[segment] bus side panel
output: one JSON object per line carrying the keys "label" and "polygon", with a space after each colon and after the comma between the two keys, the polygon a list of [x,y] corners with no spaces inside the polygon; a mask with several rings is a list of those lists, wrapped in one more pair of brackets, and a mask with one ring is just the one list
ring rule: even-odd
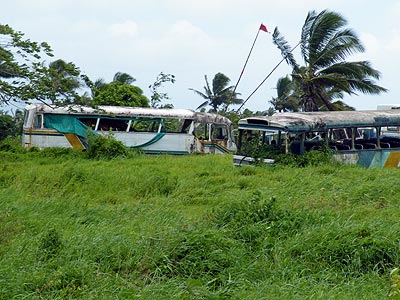
{"label": "bus side panel", "polygon": [[[140,148],[149,153],[159,153],[182,154],[187,154],[196,152],[195,138],[192,134],[172,133],[167,133],[160,139],[154,143]],[[150,141],[155,137],[156,133],[138,132],[131,133],[123,132],[112,132],[115,138],[123,143],[128,147],[136,147],[144,144]]]}
{"label": "bus side panel", "polygon": [[71,148],[72,146],[71,144],[65,136],[65,135],[54,130],[44,129],[46,130],[40,129],[25,129],[23,133],[23,143],[24,147],[33,147],[33,146],[41,148],[54,147],[62,147]]}
{"label": "bus side panel", "polygon": [[347,164],[357,164],[363,167],[368,168],[381,168],[400,167],[400,149],[393,150],[393,149],[388,150],[384,149],[379,150],[372,150],[350,151],[344,151],[333,155],[334,159],[339,162]]}
{"label": "bus side panel", "polygon": [[384,165],[385,168],[394,167],[400,167],[400,150],[397,152],[390,152],[388,156]]}
{"label": "bus side panel", "polygon": [[216,140],[212,141],[202,140],[201,142],[203,146],[204,152],[204,153],[211,154],[224,154],[232,152],[231,150],[227,148],[227,142],[223,140]]}

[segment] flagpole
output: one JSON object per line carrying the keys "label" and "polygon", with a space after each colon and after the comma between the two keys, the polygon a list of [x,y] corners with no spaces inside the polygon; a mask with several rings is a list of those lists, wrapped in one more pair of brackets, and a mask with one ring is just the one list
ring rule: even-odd
{"label": "flagpole", "polygon": [[[264,79],[256,88],[246,99],[241,105],[236,112],[237,114],[244,105],[250,98],[263,84],[270,76],[279,66],[285,59],[286,61],[287,56],[287,54],[271,71]],[[296,48],[300,45],[300,41],[295,47],[291,49],[290,53]]]}
{"label": "flagpole", "polygon": [[248,55],[246,59],[245,63],[243,67],[237,82],[235,86],[234,87],[231,98],[233,98],[235,96],[235,92],[238,85],[241,79],[244,72],[244,71],[249,59],[255,44],[258,38],[261,29],[261,25],[257,32],[256,36],[254,40]]}

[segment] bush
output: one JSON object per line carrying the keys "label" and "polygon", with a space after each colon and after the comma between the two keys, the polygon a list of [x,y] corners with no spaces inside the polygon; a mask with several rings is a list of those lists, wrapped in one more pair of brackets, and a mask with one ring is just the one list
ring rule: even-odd
{"label": "bush", "polygon": [[25,151],[26,150],[22,147],[21,138],[17,137],[8,137],[6,138],[0,142],[0,151],[16,153],[24,153]]}
{"label": "bush", "polygon": [[119,157],[129,157],[132,153],[129,148],[126,147],[121,141],[117,141],[110,133],[108,136],[98,135],[93,135],[89,136],[89,146],[87,152],[86,151],[88,159],[113,159]]}
{"label": "bush", "polygon": [[277,155],[276,161],[280,164],[298,167],[316,166],[333,163],[332,155],[332,151],[329,149],[321,148],[323,149],[307,151],[303,155],[291,154],[292,153]]}

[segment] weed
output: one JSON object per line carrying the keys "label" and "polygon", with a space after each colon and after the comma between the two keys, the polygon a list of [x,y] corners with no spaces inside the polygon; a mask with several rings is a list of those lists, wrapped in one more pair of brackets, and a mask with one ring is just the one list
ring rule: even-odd
{"label": "weed", "polygon": [[[52,149],[46,158],[37,153],[0,152],[0,227],[3,233],[0,239],[0,299],[11,299],[189,299],[383,299],[388,296],[388,275],[400,262],[398,220],[400,216],[398,170],[369,170],[341,165],[326,164],[314,166],[278,165],[273,168],[232,168],[230,156],[138,156],[115,160],[90,159],[77,155]],[[398,282],[393,275],[392,283]]]}
{"label": "weed", "polygon": [[122,142],[117,140],[113,138],[111,133],[107,136],[99,135],[93,136],[95,135],[89,135],[89,146],[87,150],[87,157],[90,159],[111,159],[119,157],[129,157],[131,153],[130,152],[129,148],[126,147]]}
{"label": "weed", "polygon": [[239,174],[243,176],[252,176],[257,174],[256,169],[251,167],[245,166],[242,167],[237,169],[239,169]]}
{"label": "weed", "polygon": [[0,151],[16,153],[24,153],[25,151],[21,144],[21,139],[19,136],[18,138],[14,137],[8,137],[0,141]]}
{"label": "weed", "polygon": [[60,236],[58,232],[54,229],[50,229],[42,234],[39,239],[38,254],[39,258],[46,260],[47,260],[55,256],[59,252],[62,247],[62,244]]}
{"label": "weed", "polygon": [[37,156],[47,158],[51,157],[54,158],[62,157],[65,158],[82,157],[82,152],[73,148],[55,147],[50,147],[39,150],[41,151],[34,150],[32,150],[36,148],[31,148],[31,152],[35,152]]}
{"label": "weed", "polygon": [[[227,237],[220,231],[210,229],[199,228],[186,232],[184,232],[175,240],[159,259],[155,264],[155,269],[152,276],[165,276],[169,278],[177,276],[185,278],[220,278],[221,273],[235,265],[237,258],[235,251],[233,249],[237,248],[237,242]],[[213,282],[215,287],[222,283],[218,279]]]}
{"label": "weed", "polygon": [[291,154],[292,153],[285,154],[281,154],[276,157],[276,162],[280,164],[285,165],[297,167],[316,166],[334,164],[332,157],[332,150],[323,148],[319,150],[313,150],[305,152],[303,155]]}
{"label": "weed", "polygon": [[399,268],[394,268],[390,273],[390,283],[391,283],[390,287],[389,298],[392,299],[396,300],[400,299],[400,273]]}
{"label": "weed", "polygon": [[300,257],[310,262],[316,262],[329,265],[330,267],[342,272],[349,276],[371,272],[377,272],[383,274],[387,269],[392,267],[399,262],[398,247],[398,241],[383,239],[371,229],[363,227],[359,228],[353,228],[345,230],[339,230],[333,227],[325,236],[317,235],[313,241],[304,241],[306,245],[314,245],[310,248],[304,249],[300,243],[291,250],[292,256],[296,257]]}

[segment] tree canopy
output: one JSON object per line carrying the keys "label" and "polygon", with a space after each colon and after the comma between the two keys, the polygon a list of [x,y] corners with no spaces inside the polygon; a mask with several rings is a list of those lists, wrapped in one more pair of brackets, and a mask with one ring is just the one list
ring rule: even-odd
{"label": "tree canopy", "polygon": [[293,48],[288,44],[276,27],[273,34],[273,40],[292,69],[291,78],[297,86],[295,90],[299,99],[299,103],[304,111],[331,110],[350,108],[341,101],[332,102],[334,100],[343,98],[344,93],[352,95],[358,92],[369,94],[377,94],[388,91],[374,82],[380,78],[380,71],[374,70],[369,61],[346,61],[351,54],[363,52],[364,48],[360,40],[354,31],[345,27],[348,23],[340,14],[326,10],[319,13],[313,11],[309,12],[303,25],[299,44],[304,65],[298,64],[292,52]]}
{"label": "tree canopy", "polygon": [[204,92],[199,91],[192,88],[189,89],[193,91],[204,99],[206,100],[195,109],[200,109],[208,105],[212,107],[212,111],[217,112],[221,106],[223,111],[227,111],[230,105],[239,104],[244,100],[237,98],[240,93],[233,93],[234,86],[229,86],[230,80],[227,76],[222,73],[217,73],[214,77],[212,81],[212,85],[210,86],[207,75],[205,75],[205,82],[206,84],[203,88]]}
{"label": "tree canopy", "polygon": [[155,82],[153,84],[149,85],[149,88],[152,94],[151,97],[150,101],[151,107],[156,108],[173,108],[173,104],[161,104],[163,100],[167,100],[170,99],[167,93],[161,92],[160,93],[160,89],[163,85],[165,82],[175,83],[175,76],[171,74],[166,74],[162,72],[157,76],[157,77]]}
{"label": "tree canopy", "polygon": [[79,101],[80,97],[76,91],[85,84],[86,78],[72,62],[68,63],[59,59],[47,65],[46,58],[54,57],[51,48],[46,42],[37,43],[25,38],[23,33],[13,30],[10,26],[0,24],[0,105],[7,104],[11,102],[20,102],[41,101],[45,103],[56,104],[67,104]]}
{"label": "tree canopy", "polygon": [[273,105],[274,109],[280,112],[295,111],[299,111],[299,100],[296,96],[296,87],[289,77],[287,76],[279,79],[278,80],[276,88],[277,92],[277,97],[273,97],[270,103]]}
{"label": "tree canopy", "polygon": [[128,84],[124,84],[120,82],[111,82],[105,86],[101,89],[93,100],[93,105],[110,105],[121,106],[144,107],[149,107],[149,101],[146,96],[143,95],[143,91],[138,87],[133,85]]}

